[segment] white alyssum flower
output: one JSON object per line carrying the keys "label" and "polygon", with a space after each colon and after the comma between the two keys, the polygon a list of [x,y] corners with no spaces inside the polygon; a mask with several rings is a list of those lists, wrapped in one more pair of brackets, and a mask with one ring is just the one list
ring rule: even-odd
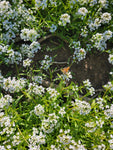
{"label": "white alyssum flower", "polygon": [[43,80],[42,76],[34,76],[33,79],[33,81],[38,82],[36,83],[42,84],[42,80]]}
{"label": "white alyssum flower", "polygon": [[109,23],[112,18],[110,13],[106,12],[102,14],[101,17],[101,22],[104,23]]}
{"label": "white alyssum flower", "polygon": [[23,39],[25,41],[36,41],[39,36],[40,36],[37,32],[36,30],[32,29],[27,29],[25,28],[21,30],[21,34],[20,35],[21,39]]}
{"label": "white alyssum flower", "polygon": [[95,89],[93,87],[89,87],[91,88],[88,88],[90,94],[92,97],[95,93]]}
{"label": "white alyssum flower", "polygon": [[97,0],[89,0],[91,1],[87,0],[90,2],[89,6],[93,6],[97,4]]}
{"label": "white alyssum flower", "polygon": [[40,117],[41,116],[44,114],[44,107],[40,104],[38,104],[38,105],[34,107],[34,113],[38,116]]}
{"label": "white alyssum flower", "polygon": [[109,54],[108,60],[110,64],[111,63],[113,66],[113,54]]}
{"label": "white alyssum flower", "polygon": [[49,87],[46,89],[49,94],[50,94],[50,98],[56,97],[60,94],[53,88]]}
{"label": "white alyssum flower", "polygon": [[45,55],[44,60],[41,61],[41,69],[42,67],[45,71],[46,70],[51,66],[52,62],[52,57],[50,57],[47,55]]}
{"label": "white alyssum flower", "polygon": [[24,60],[23,61],[23,66],[25,67],[29,67],[31,64],[32,60],[28,58]]}
{"label": "white alyssum flower", "polygon": [[53,113],[48,115],[48,119],[43,119],[42,121],[41,130],[45,133],[52,133],[55,128],[57,128],[57,125],[59,117],[55,115],[57,114]]}
{"label": "white alyssum flower", "polygon": [[39,52],[37,51],[41,49],[40,44],[38,41],[34,41],[30,44],[29,49],[30,49],[32,53],[34,53]]}
{"label": "white alyssum flower", "polygon": [[85,87],[90,88],[91,86],[91,81],[90,83],[89,79],[85,80],[84,79],[83,83]]}
{"label": "white alyssum flower", "polygon": [[89,103],[85,101],[81,101],[77,99],[75,99],[75,103],[71,104],[74,105],[72,104],[76,105],[75,111],[77,109],[81,115],[85,115],[89,113],[90,113],[91,109],[91,107]]}
{"label": "white alyssum flower", "polygon": [[40,6],[41,7],[43,11],[47,6],[47,0],[35,0],[35,6],[37,10]]}
{"label": "white alyssum flower", "polygon": [[73,56],[73,60],[77,60],[76,59],[79,61],[83,60],[86,56],[86,52],[84,48],[77,48],[79,49],[75,49]]}
{"label": "white alyssum flower", "polygon": [[104,99],[100,97],[98,98],[96,98],[96,102],[98,105],[100,109],[104,110]]}
{"label": "white alyssum flower", "polygon": [[53,24],[52,24],[49,31],[53,33],[54,32],[57,30],[57,26]]}
{"label": "white alyssum flower", "polygon": [[6,150],[6,148],[4,146],[0,145],[0,150]]}
{"label": "white alyssum flower", "polygon": [[17,131],[16,135],[13,136],[13,141],[12,142],[13,146],[15,146],[19,145],[20,141],[21,143],[20,137],[20,133],[18,132]]}
{"label": "white alyssum flower", "polygon": [[59,25],[63,25],[64,26],[68,23],[70,23],[70,15],[66,13],[64,14],[62,14],[60,18]]}
{"label": "white alyssum flower", "polygon": [[81,15],[86,16],[86,15],[88,12],[88,10],[84,7],[82,7],[78,9],[78,14]]}
{"label": "white alyssum flower", "polygon": [[[45,141],[46,135],[44,134],[40,131],[38,131],[38,129],[34,127],[33,128],[33,134],[31,135],[29,139],[30,145],[29,146],[30,150],[37,150],[39,149],[34,149],[33,147],[37,147],[39,145],[44,144],[47,142]],[[33,149],[30,148],[32,147]]]}
{"label": "white alyssum flower", "polygon": [[92,36],[91,41],[92,43],[93,41],[93,47],[97,48],[99,50],[104,51],[107,47],[106,42],[102,33],[96,33],[96,34]]}
{"label": "white alyssum flower", "polygon": [[0,109],[4,109],[2,108],[7,105],[8,107],[9,104],[13,102],[13,100],[12,96],[8,95],[4,95],[6,96],[0,98]]}
{"label": "white alyssum flower", "polygon": [[65,83],[71,79],[72,77],[70,70],[69,72],[63,73],[61,76]]}
{"label": "white alyssum flower", "polygon": [[43,95],[44,91],[45,93],[45,88],[44,87],[40,85],[40,86],[36,84],[38,83],[33,83],[35,82],[31,83],[30,83],[28,87],[28,90],[27,91],[31,94],[41,95],[39,96]]}
{"label": "white alyssum flower", "polygon": [[11,93],[18,92],[23,88],[24,88],[26,84],[26,80],[23,78],[21,78],[17,80],[16,79],[14,76],[11,80],[11,77],[7,77],[9,78],[4,78],[3,81],[3,89],[10,92]]}
{"label": "white alyssum flower", "polygon": [[85,27],[81,29],[81,34],[79,34],[83,37],[87,37],[88,33],[88,30],[86,26]]}
{"label": "white alyssum flower", "polygon": [[13,133],[15,129],[14,126],[15,128],[15,124],[12,124],[11,121],[11,117],[3,115],[2,117],[1,115],[0,122],[0,126],[2,129],[0,131],[1,136],[2,135],[6,134],[7,138],[8,137],[12,134],[13,134]]}
{"label": "white alyssum flower", "polygon": [[105,41],[110,40],[108,39],[112,38],[113,32],[109,30],[108,30],[103,33],[103,37]]}
{"label": "white alyssum flower", "polygon": [[66,114],[65,107],[61,107],[63,108],[60,108],[59,113],[63,118],[64,114]]}
{"label": "white alyssum flower", "polygon": [[99,0],[98,2],[101,6],[103,8],[107,8],[108,6],[108,0]]}
{"label": "white alyssum flower", "polygon": [[110,108],[105,110],[104,113],[105,114],[107,118],[113,118],[113,104],[111,104]]}

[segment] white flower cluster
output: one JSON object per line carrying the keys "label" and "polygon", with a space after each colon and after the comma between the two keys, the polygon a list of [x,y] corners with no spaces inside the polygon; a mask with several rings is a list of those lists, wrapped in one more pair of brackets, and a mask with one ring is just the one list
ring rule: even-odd
{"label": "white flower cluster", "polygon": [[101,20],[98,18],[97,17],[94,21],[93,23],[93,21],[89,21],[89,25],[88,23],[90,31],[92,31],[99,28],[101,25]]}
{"label": "white flower cluster", "polygon": [[83,81],[83,83],[87,90],[89,90],[90,95],[93,96],[95,94],[95,90],[92,86],[91,88],[91,83],[88,78],[87,80]]}
{"label": "white flower cluster", "polygon": [[109,54],[109,59],[108,57],[109,64],[110,62],[113,66],[113,54]]}
{"label": "white flower cluster", "polygon": [[96,123],[97,126],[101,128],[102,128],[104,124],[104,120],[101,118],[97,118]]}
{"label": "white flower cluster", "polygon": [[3,82],[3,78],[4,78],[1,73],[1,69],[0,71],[0,86],[2,86]]}
{"label": "white flower cluster", "polygon": [[42,76],[33,76],[32,80],[40,84],[42,84],[42,80],[43,80]]}
{"label": "white flower cluster", "polygon": [[54,32],[56,31],[57,27],[56,25],[52,24],[49,31],[53,33]]}
{"label": "white flower cluster", "polygon": [[109,23],[111,19],[112,18],[110,13],[106,12],[102,14],[101,17],[101,21],[104,25],[104,23]]}
{"label": "white flower cluster", "polygon": [[4,129],[1,129],[0,134],[2,135],[6,134],[7,138],[8,137],[12,134],[13,134],[13,133],[15,130],[15,124],[11,124],[11,118],[9,116],[5,116],[3,112],[1,112],[0,115],[0,127]]}
{"label": "white flower cluster", "polygon": [[12,136],[13,140],[12,142],[13,146],[15,146],[19,145],[20,141],[21,143],[20,137],[20,133],[18,131],[15,136],[14,134],[13,138]]}
{"label": "white flower cluster", "polygon": [[111,133],[110,138],[108,141],[110,145],[110,149],[112,150],[113,148],[113,133],[112,135]]}
{"label": "white flower cluster", "polygon": [[100,97],[98,98],[96,98],[96,102],[98,105],[100,109],[104,110],[104,99]]}
{"label": "white flower cluster", "polygon": [[104,111],[104,115],[105,114],[107,118],[113,118],[113,104],[111,104],[110,108]]}
{"label": "white flower cluster", "polygon": [[21,30],[21,34],[20,35],[21,39],[23,39],[25,41],[32,41],[32,42],[37,40],[38,36],[39,37],[41,36],[35,31],[37,30],[31,29],[27,29],[25,28]]}
{"label": "white flower cluster", "polygon": [[40,96],[45,92],[45,90],[43,86],[39,86],[35,83],[30,83],[28,87],[28,90],[27,91],[31,94],[41,95]]}
{"label": "white flower cluster", "polygon": [[[86,150],[86,148],[82,145],[80,141],[78,141],[78,143],[73,140],[71,135],[70,134],[71,130],[70,132],[70,129],[65,130],[61,129],[60,129],[59,133],[61,133],[57,136],[57,140],[56,140],[59,145],[58,144],[59,148],[58,146],[55,150],[60,149],[58,150],[62,149],[66,149],[67,150],[67,149],[72,150]],[[51,145],[52,149],[53,150],[54,150],[55,146],[53,145]]]}
{"label": "white flower cluster", "polygon": [[0,53],[1,55],[5,55],[5,60],[4,58],[5,63],[14,64],[14,63],[19,64],[21,62],[22,58],[22,56],[20,52],[16,51],[14,51],[14,50],[9,48],[9,45],[0,45]]}
{"label": "white flower cluster", "polygon": [[78,13],[76,13],[83,16],[87,16],[85,15],[89,12],[88,11],[85,7],[82,7],[78,9]]}
{"label": "white flower cluster", "polygon": [[13,102],[13,100],[12,96],[8,95],[5,95],[3,98],[3,95],[0,99],[0,112],[4,107],[5,106],[11,105],[9,104]]}
{"label": "white flower cluster", "polygon": [[26,67],[31,65],[32,60],[28,58],[25,60],[23,60],[23,66]]}
{"label": "white flower cluster", "polygon": [[30,150],[40,150],[40,145],[47,143],[46,142],[45,137],[46,139],[46,135],[39,131],[38,130],[37,128],[33,127],[33,135],[30,136],[29,141],[30,144],[28,145],[29,149]]}
{"label": "white flower cluster", "polygon": [[91,107],[89,103],[85,101],[80,101],[82,100],[75,99],[75,102],[71,104],[76,106],[75,110],[78,110],[81,115],[85,115],[90,113],[91,109]]}
{"label": "white flower cluster", "polygon": [[38,105],[34,107],[34,112],[37,116],[41,117],[44,113],[44,107],[40,104],[38,104]]}
{"label": "white flower cluster", "polygon": [[66,114],[65,107],[60,107],[60,109],[58,113],[62,116],[61,117],[65,116],[63,115]]}
{"label": "white flower cluster", "polygon": [[80,45],[80,41],[77,42],[73,41],[70,45],[71,48],[75,49],[74,53],[73,54],[73,61],[76,61],[76,59],[79,61],[83,60],[86,56],[86,52],[85,49],[80,47],[81,43]]}
{"label": "white flower cluster", "polygon": [[44,68],[42,69],[47,70],[50,66],[52,62],[52,57],[50,57],[47,55],[45,55],[44,60],[41,61],[41,68]]}
{"label": "white flower cluster", "polygon": [[43,10],[44,9],[47,7],[47,0],[35,0],[35,6],[37,10],[40,6]]}
{"label": "white flower cluster", "polygon": [[49,94],[50,94],[50,98],[56,97],[60,94],[53,88],[49,87],[46,89]]}
{"label": "white flower cluster", "polygon": [[[93,6],[97,4],[99,4],[100,8],[107,8],[108,4],[108,1],[106,0],[77,0],[77,3],[78,1],[80,5],[85,5],[89,4],[89,6]],[[74,0],[73,1],[74,3]]]}
{"label": "white flower cluster", "polygon": [[106,85],[102,86],[106,89],[110,89],[109,90],[113,91],[113,83],[109,81]]}
{"label": "white flower cluster", "polygon": [[106,41],[110,39],[112,37],[112,33],[109,29],[107,32],[106,30],[103,34],[101,33],[96,33],[94,36],[93,34],[91,41],[95,44],[93,46],[99,50],[104,51],[107,47]]}
{"label": "white flower cluster", "polygon": [[18,92],[23,88],[26,86],[26,80],[23,78],[21,78],[17,80],[16,79],[14,76],[11,80],[11,77],[7,77],[9,78],[5,78],[3,79],[3,83],[2,87],[5,91],[9,91],[11,93]]}
{"label": "white flower cluster", "polygon": [[[107,13],[103,13],[102,15],[100,12],[101,11],[97,12],[100,14],[99,16],[97,14],[97,16],[93,21],[91,17],[88,21],[88,26],[91,32],[92,31],[98,29],[102,24],[109,23],[111,19],[111,14],[106,12]],[[107,32],[107,31],[106,30],[106,32]],[[100,16],[101,15],[101,17]]]}
{"label": "white flower cluster", "polygon": [[[9,2],[5,0],[1,1],[0,2],[0,23],[2,26],[1,30],[2,32],[0,38],[0,40],[8,44],[10,42],[14,42],[16,38],[16,35],[19,31],[22,26],[23,24],[23,26],[27,23],[32,25],[34,21],[34,17],[29,13],[32,13],[28,10],[27,9],[22,3],[22,1],[16,2],[15,3],[15,7]],[[13,4],[14,6],[14,3]]]}
{"label": "white flower cluster", "polygon": [[101,33],[96,33],[96,34],[92,36],[91,41],[91,42],[95,43],[92,45],[99,50],[104,51],[107,47],[106,41],[110,39],[111,37],[112,39],[112,36],[113,32],[109,30],[106,30],[103,34]]}
{"label": "white flower cluster", "polygon": [[86,26],[80,30],[82,31],[80,35],[83,37],[87,37],[88,33],[88,30]]}
{"label": "white flower cluster", "polygon": [[69,72],[63,73],[61,76],[65,83],[71,79],[72,77],[70,70]]}
{"label": "white flower cluster", "polygon": [[42,120],[41,129],[44,133],[52,133],[53,132],[56,127],[57,129],[57,125],[59,117],[55,115],[57,114],[53,113],[48,115],[48,119],[44,119]]}
{"label": "white flower cluster", "polygon": [[69,16],[66,12],[65,14],[62,14],[60,18],[59,25],[66,26],[67,23],[70,23],[70,14]]}
{"label": "white flower cluster", "polygon": [[67,145],[71,143],[72,137],[73,136],[67,135],[71,132],[70,131],[69,129],[64,131],[61,129],[60,129],[59,133],[60,131],[60,133],[57,138],[57,142],[59,142],[63,144],[63,145]]}
{"label": "white flower cluster", "polygon": [[37,51],[41,49],[39,42],[35,41],[33,41],[30,45],[26,44],[22,44],[22,46],[20,48],[21,52],[23,57],[26,56],[30,58],[31,58],[35,56],[35,53],[39,52]]}
{"label": "white flower cluster", "polygon": [[108,8],[108,0],[100,0],[97,2],[101,5],[99,6],[103,8]]}

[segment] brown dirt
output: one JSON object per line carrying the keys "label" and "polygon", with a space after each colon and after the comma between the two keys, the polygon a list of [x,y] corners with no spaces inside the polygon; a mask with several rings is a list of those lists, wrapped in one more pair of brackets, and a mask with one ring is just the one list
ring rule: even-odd
{"label": "brown dirt", "polygon": [[[106,84],[109,80],[109,73],[112,67],[113,67],[108,61],[108,54],[104,52],[104,53],[97,52],[95,53],[89,53],[87,54],[85,59],[77,63],[75,63],[71,66],[70,71],[72,72],[73,76],[72,82],[73,81],[79,84],[83,81],[87,79],[89,79],[91,82],[93,87],[97,89],[102,88],[102,86]],[[69,48],[67,43],[62,40],[55,37],[53,37],[51,38],[46,40],[41,43],[42,48],[43,46],[44,51],[42,52],[37,53],[37,54],[34,59],[35,62],[37,62],[43,59],[45,55],[54,56],[57,54],[57,55],[54,59],[55,62],[68,62],[69,59],[71,55],[71,51]],[[58,64],[52,66],[53,68],[57,67],[59,69],[69,66],[66,64]],[[47,52],[46,49],[48,47],[52,49],[55,48],[57,49],[50,52]],[[58,48],[57,47],[62,43],[62,47]]]}
{"label": "brown dirt", "polygon": [[[83,81],[87,79],[89,79],[91,82],[93,87],[97,89],[102,88],[102,86],[106,84],[109,80],[109,73],[112,67],[113,67],[108,61],[108,55],[107,53],[103,53],[97,52],[95,53],[88,53],[86,56],[86,58],[78,63],[74,63],[71,67],[70,70],[72,73],[73,77],[72,81],[79,84]],[[69,65],[71,61],[72,49],[71,51],[68,45],[68,42],[66,42],[60,38],[56,37],[51,37],[47,38],[46,39],[41,41],[41,44],[42,50],[38,51],[33,60],[34,60],[33,66],[37,65],[36,64],[40,65],[39,61],[43,60],[44,56],[47,55],[54,57],[54,62],[63,62],[63,64],[61,63],[56,64],[58,63],[52,65],[51,68],[53,68],[57,67],[58,72],[61,73],[60,69],[64,67],[70,66]],[[1,65],[3,66],[0,66],[0,70],[2,71],[3,75],[6,75],[9,71],[13,70],[13,76],[17,73],[15,69],[16,68],[6,67],[5,65]],[[47,51],[47,47],[51,48],[53,50],[51,51]],[[57,72],[55,72],[54,77],[56,77]],[[57,55],[56,56],[56,57],[53,56]],[[69,64],[66,63],[69,62]]]}

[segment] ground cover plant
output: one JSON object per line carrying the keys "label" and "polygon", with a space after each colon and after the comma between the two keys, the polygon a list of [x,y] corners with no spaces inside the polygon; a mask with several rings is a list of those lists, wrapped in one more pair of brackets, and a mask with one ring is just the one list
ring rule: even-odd
{"label": "ground cover plant", "polygon": [[[113,150],[113,74],[112,66],[109,75],[109,81],[103,85],[101,89],[95,89],[89,79],[84,80],[79,83],[75,82],[74,78],[74,74],[71,70],[71,68],[75,62],[77,64],[86,58],[87,54],[94,55],[104,53],[108,55],[107,61],[112,65],[113,65],[113,13],[113,0],[31,0],[1,0],[0,3],[0,150]],[[69,56],[65,61],[64,57],[68,52]],[[52,42],[55,46],[50,46]]]}

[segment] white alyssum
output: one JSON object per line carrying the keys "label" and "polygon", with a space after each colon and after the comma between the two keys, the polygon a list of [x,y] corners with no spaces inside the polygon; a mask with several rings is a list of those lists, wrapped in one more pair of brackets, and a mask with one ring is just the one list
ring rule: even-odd
{"label": "white alyssum", "polygon": [[34,107],[34,113],[38,116],[40,117],[41,116],[44,114],[44,107],[40,104],[38,104],[38,105]]}
{"label": "white alyssum", "polygon": [[25,67],[29,67],[31,64],[32,60],[28,58],[24,60],[23,61],[23,66]]}
{"label": "white alyssum", "polygon": [[109,54],[108,60],[110,64],[111,63],[113,66],[113,54]]}
{"label": "white alyssum", "polygon": [[13,141],[12,142],[13,146],[16,146],[20,144],[18,143],[21,143],[20,137],[20,133],[18,131],[13,137]]}
{"label": "white alyssum", "polygon": [[63,118],[64,114],[66,114],[65,107],[61,107],[58,113],[59,113]]}
{"label": "white alyssum", "polygon": [[47,133],[52,133],[53,132],[56,127],[57,129],[57,125],[59,117],[58,116],[57,117],[55,113],[51,113],[50,115],[49,113],[47,120],[46,118],[42,120],[41,129],[43,132],[49,134]]}
{"label": "white alyssum", "polygon": [[45,88],[44,87],[40,85],[41,86],[37,85],[37,83],[32,82],[34,83],[29,83],[28,90],[27,91],[31,94],[41,95],[39,96],[43,95],[44,92],[45,94]]}
{"label": "white alyssum", "polygon": [[49,94],[50,94],[50,98],[56,97],[60,94],[53,88],[49,87],[46,89]]}
{"label": "white alyssum", "polygon": [[[86,101],[81,101],[81,100],[75,99],[75,102],[72,103],[73,106],[76,106],[76,108],[74,107],[76,111],[76,110],[79,111],[79,112],[81,115],[86,115],[90,113],[91,110],[91,107],[90,104],[87,102]],[[74,109],[73,110],[74,110]]]}
{"label": "white alyssum", "polygon": [[106,12],[102,14],[101,17],[101,21],[104,25],[104,23],[109,23],[112,18],[110,13]]}
{"label": "white alyssum", "polygon": [[66,13],[64,14],[62,14],[60,18],[59,25],[63,25],[64,26],[68,23],[70,23],[70,15]]}
{"label": "white alyssum", "polygon": [[52,62],[52,57],[50,57],[47,55],[45,55],[44,60],[41,61],[41,68],[45,70],[46,70],[51,66]]}
{"label": "white alyssum", "polygon": [[81,15],[86,16],[86,15],[88,12],[88,10],[84,7],[82,7],[78,9],[78,14]]}
{"label": "white alyssum", "polygon": [[40,38],[40,36],[35,29],[29,29],[25,28],[21,30],[21,34],[20,35],[21,39],[23,39],[25,41],[36,41],[39,36]]}
{"label": "white alyssum", "polygon": [[112,38],[113,32],[109,30],[107,30],[103,33],[103,37],[105,41],[110,40],[108,39]]}
{"label": "white alyssum", "polygon": [[111,104],[110,108],[105,110],[104,113],[105,114],[107,118],[113,118],[113,104]]}
{"label": "white alyssum", "polygon": [[3,98],[3,95],[0,99],[0,110],[4,108],[3,107],[7,105],[7,106],[10,105],[11,102],[12,104],[13,100],[12,96],[11,96],[7,94],[7,96],[6,94]]}
{"label": "white alyssum", "polygon": [[21,78],[17,80],[14,76],[11,80],[11,77],[7,77],[9,78],[4,78],[3,81],[3,86],[2,87],[5,91],[9,91],[10,93],[19,92],[20,90],[26,86],[26,79],[22,78]]}

